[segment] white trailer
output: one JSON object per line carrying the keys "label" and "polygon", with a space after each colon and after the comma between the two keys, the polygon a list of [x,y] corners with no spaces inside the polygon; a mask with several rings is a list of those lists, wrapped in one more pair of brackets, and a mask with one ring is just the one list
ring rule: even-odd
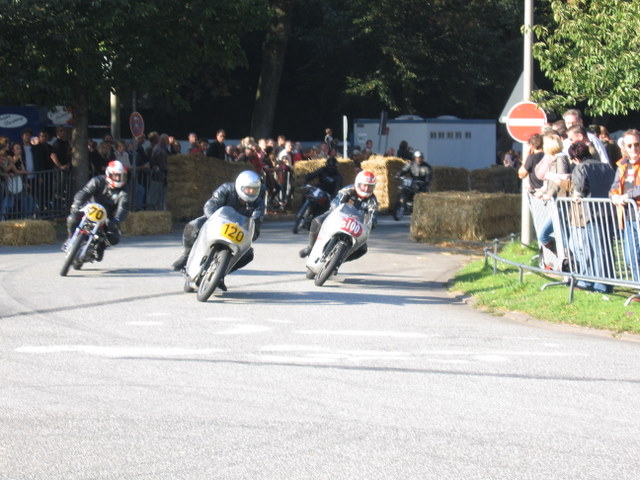
{"label": "white trailer", "polygon": [[496,120],[462,119],[449,116],[427,119],[415,116],[405,116],[387,121],[387,129],[379,135],[380,119],[356,119],[354,123],[354,144],[363,149],[367,140],[372,140],[374,153],[383,154],[391,146],[396,152],[401,141],[406,140],[413,149],[422,151],[427,162],[434,166],[462,167],[472,170],[490,167],[496,163]]}

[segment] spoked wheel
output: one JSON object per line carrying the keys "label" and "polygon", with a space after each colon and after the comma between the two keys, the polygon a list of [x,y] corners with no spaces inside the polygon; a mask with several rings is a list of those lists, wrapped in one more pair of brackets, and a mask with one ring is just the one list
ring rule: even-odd
{"label": "spoked wheel", "polygon": [[72,263],[75,269],[79,269],[80,267],[76,268],[76,264],[83,265],[80,261],[76,259],[76,257],[85,239],[84,235],[77,235],[72,242],[68,247],[66,254],[65,260],[62,267],[60,271],[60,276],[66,276]]}
{"label": "spoked wheel", "polygon": [[334,246],[316,277],[314,282],[316,286],[322,286],[332,273],[340,266],[347,251],[347,246],[348,245],[341,241]]}
{"label": "spoked wheel", "polygon": [[218,284],[225,274],[231,258],[231,251],[225,248],[220,250],[211,251],[204,267],[205,271],[200,281],[197,292],[197,300],[201,302],[206,302],[213,293]]}

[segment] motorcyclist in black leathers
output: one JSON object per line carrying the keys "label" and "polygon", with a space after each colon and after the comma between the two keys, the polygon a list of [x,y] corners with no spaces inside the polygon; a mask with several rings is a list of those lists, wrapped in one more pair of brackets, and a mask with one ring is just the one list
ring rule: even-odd
{"label": "motorcyclist in black leathers", "polygon": [[343,179],[337,167],[338,163],[335,157],[328,157],[325,166],[317,170],[306,175],[304,179],[304,183],[308,183],[314,179],[318,178],[317,186],[329,194],[333,198],[342,187],[343,183]]}
{"label": "motorcyclist in black leathers", "polygon": [[[75,194],[67,221],[67,230],[69,239],[82,218],[79,214],[81,209],[89,202],[95,202],[100,204],[106,209],[108,218],[106,229],[107,241],[109,245],[115,245],[119,243],[121,235],[119,225],[128,216],[129,202],[128,193],[123,189],[126,183],[126,169],[120,161],[115,160],[108,163],[104,174],[91,178],[85,186]],[[97,261],[101,261],[106,247],[105,243],[101,242],[97,247]]]}
{"label": "motorcyclist in black leathers", "polygon": [[414,153],[414,160],[403,167],[395,176],[396,179],[400,179],[409,174],[413,180],[413,187],[416,192],[420,193],[429,191],[433,175],[433,168],[424,159],[423,153],[417,149]]}
{"label": "motorcyclist in black leathers", "polygon": [[[301,250],[299,254],[301,258],[307,257],[311,251],[317,239],[322,224],[326,218],[336,207],[342,203],[351,203],[357,208],[364,211],[371,219],[372,229],[377,223],[378,203],[374,191],[376,183],[375,175],[369,171],[361,171],[356,177],[353,185],[346,186],[338,192],[331,204],[330,210],[317,217],[312,221],[309,235],[308,246]],[[369,250],[366,243],[348,257],[346,261],[354,260],[364,255]]]}
{"label": "motorcyclist in black leathers", "polygon": [[[184,268],[199,231],[209,217],[222,206],[229,206],[233,208],[239,213],[244,216],[253,218],[255,227],[253,241],[259,237],[261,223],[265,213],[265,187],[261,184],[260,177],[253,171],[246,170],[240,173],[234,182],[227,182],[221,185],[213,192],[211,198],[204,204],[204,215],[191,221],[185,226],[183,234],[183,251],[179,258],[172,264],[173,270],[179,271]],[[253,248],[250,248],[234,266],[231,272],[245,266],[253,260],[254,256]],[[224,291],[228,290],[222,279],[217,287]]]}

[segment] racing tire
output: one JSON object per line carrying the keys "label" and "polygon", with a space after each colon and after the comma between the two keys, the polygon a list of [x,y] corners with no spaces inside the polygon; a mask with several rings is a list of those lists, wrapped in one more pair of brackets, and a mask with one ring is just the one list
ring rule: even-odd
{"label": "racing tire", "polygon": [[[82,264],[76,257],[85,239],[85,235],[77,235],[73,241],[69,246],[67,250],[65,259],[62,267],[60,271],[60,276],[66,276],[73,263],[74,269],[79,269]],[[80,266],[76,268],[78,262]]]}
{"label": "racing tire", "polygon": [[339,241],[333,248],[329,254],[327,259],[322,266],[320,270],[315,278],[314,282],[316,286],[322,286],[325,282],[340,266],[347,251],[348,245],[342,241]]}
{"label": "racing tire", "polygon": [[213,293],[221,279],[224,277],[231,259],[231,251],[226,248],[219,250],[212,250],[205,264],[205,271],[200,281],[197,292],[197,300],[201,302],[206,302]]}

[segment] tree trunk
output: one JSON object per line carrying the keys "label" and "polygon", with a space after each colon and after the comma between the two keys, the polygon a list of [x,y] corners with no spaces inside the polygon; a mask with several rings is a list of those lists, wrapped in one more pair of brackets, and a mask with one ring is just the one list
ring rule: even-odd
{"label": "tree trunk", "polygon": [[272,135],[273,122],[275,114],[277,99],[283,67],[287,44],[291,28],[291,20],[293,8],[296,0],[272,0],[271,4],[274,14],[274,18],[266,35],[263,45],[261,71],[256,94],[256,100],[252,116],[250,132],[254,138],[265,138]]}
{"label": "tree trunk", "polygon": [[76,192],[82,188],[86,183],[89,177],[88,152],[88,103],[84,94],[77,94],[76,101],[72,107],[74,125],[71,139],[72,155],[73,177],[73,190]]}

